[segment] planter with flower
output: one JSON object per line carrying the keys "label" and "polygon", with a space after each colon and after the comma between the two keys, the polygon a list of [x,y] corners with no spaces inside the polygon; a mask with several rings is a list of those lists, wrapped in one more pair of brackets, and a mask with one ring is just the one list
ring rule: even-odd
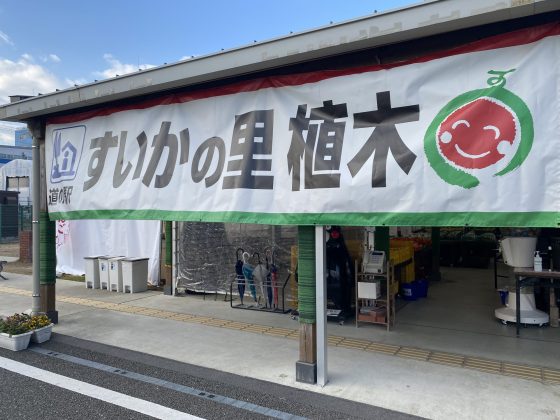
{"label": "planter with flower", "polygon": [[37,315],[29,317],[28,324],[32,331],[31,342],[36,343],[42,343],[49,340],[51,336],[53,324],[49,318],[45,315]]}
{"label": "planter with flower", "polygon": [[32,316],[22,313],[6,317],[5,319],[0,318],[0,347],[16,351],[22,350],[27,348],[30,341],[36,343],[41,343],[50,339],[53,325],[49,318],[45,315],[36,315]]}
{"label": "planter with flower", "polygon": [[27,323],[29,316],[22,314],[15,314],[4,319],[0,318],[0,347],[15,351],[25,350],[29,344],[33,331]]}

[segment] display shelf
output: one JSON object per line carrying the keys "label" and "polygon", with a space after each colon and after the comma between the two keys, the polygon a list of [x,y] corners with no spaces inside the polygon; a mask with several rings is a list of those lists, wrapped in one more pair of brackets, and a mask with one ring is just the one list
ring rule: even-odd
{"label": "display shelf", "polygon": [[357,262],[355,263],[356,301],[356,328],[361,323],[367,323],[385,325],[388,331],[394,325],[395,315],[395,296],[393,292],[394,272],[394,267],[390,262],[386,263],[385,272],[377,274],[371,273],[365,273],[359,270],[359,266]]}

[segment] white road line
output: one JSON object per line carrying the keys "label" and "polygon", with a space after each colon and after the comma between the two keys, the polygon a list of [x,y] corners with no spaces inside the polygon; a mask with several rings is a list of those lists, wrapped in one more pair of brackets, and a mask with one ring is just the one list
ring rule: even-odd
{"label": "white road line", "polygon": [[46,356],[98,370],[114,375],[122,376],[131,380],[135,380],[179,392],[199,398],[205,399],[214,403],[229,405],[234,407],[264,415],[268,417],[275,418],[282,420],[307,420],[306,418],[251,403],[246,401],[242,401],[221,395],[207,392],[207,391],[171,382],[158,378],[145,375],[132,371],[128,371],[108,365],[58,352],[48,350],[38,346],[30,347],[30,351]]}
{"label": "white road line", "polygon": [[202,418],[185,413],[154,403],[133,397],[61,375],[31,366],[6,358],[0,357],[0,368],[53,385],[62,388],[75,392],[131,410],[160,419],[168,419],[197,420]]}

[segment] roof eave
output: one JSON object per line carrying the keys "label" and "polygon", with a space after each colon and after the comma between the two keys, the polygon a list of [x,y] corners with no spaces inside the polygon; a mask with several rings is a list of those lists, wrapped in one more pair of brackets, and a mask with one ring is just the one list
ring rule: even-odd
{"label": "roof eave", "polygon": [[89,84],[30,98],[0,107],[0,120],[20,122],[43,117],[52,114],[163,91],[280,67],[399,42],[406,41],[456,30],[559,10],[560,4],[554,0],[511,1],[506,6],[503,1],[473,0],[445,0],[441,1],[430,1],[321,28],[200,57]]}

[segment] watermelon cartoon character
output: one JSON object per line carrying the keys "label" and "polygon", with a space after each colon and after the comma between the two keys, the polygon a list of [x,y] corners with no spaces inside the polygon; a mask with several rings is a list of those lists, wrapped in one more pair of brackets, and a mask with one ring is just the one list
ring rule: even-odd
{"label": "watermelon cartoon character", "polygon": [[478,185],[480,181],[474,174],[478,171],[496,167],[506,159],[510,159],[502,169],[493,174],[500,177],[521,165],[531,150],[534,132],[531,113],[523,101],[513,93],[504,87],[506,82],[505,75],[516,69],[507,71],[488,71],[493,77],[489,78],[487,88],[470,91],[460,95],[452,100],[442,108],[428,128],[424,140],[424,147],[429,163],[438,175],[446,182],[466,188],[472,188]]}

